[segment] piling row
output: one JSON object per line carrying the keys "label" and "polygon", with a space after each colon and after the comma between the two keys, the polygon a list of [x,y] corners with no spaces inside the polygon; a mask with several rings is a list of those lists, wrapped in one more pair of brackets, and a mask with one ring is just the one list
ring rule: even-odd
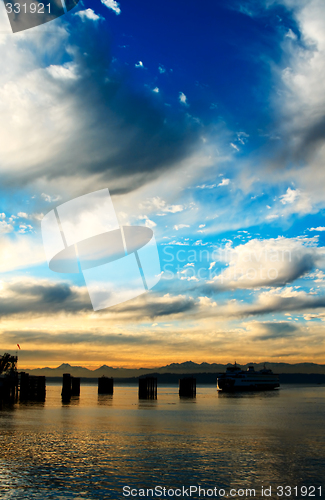
{"label": "piling row", "polygon": [[139,399],[157,399],[157,378],[155,377],[145,377],[143,378],[139,378],[139,389],[138,393],[139,395]]}
{"label": "piling row", "polygon": [[80,394],[80,377],[74,377],[69,374],[70,373],[66,373],[64,374],[63,375],[63,382],[61,395],[62,397],[62,401],[67,402],[69,402],[72,396],[79,396]]}
{"label": "piling row", "polygon": [[1,375],[0,382],[0,407],[2,402],[8,402],[12,403],[18,400],[18,376],[17,372],[11,372],[2,377]]}
{"label": "piling row", "polygon": [[114,384],[114,380],[115,379],[104,376],[98,378],[98,394],[113,394]]}
{"label": "piling row", "polygon": [[[15,402],[18,398],[18,390],[19,392],[19,400],[24,401],[34,400],[41,401],[45,401],[46,391],[46,378],[43,376],[32,376],[24,372],[19,373],[13,372],[0,379],[0,406],[2,401],[11,402]],[[63,402],[69,402],[72,396],[80,396],[80,377],[74,377],[67,373],[63,375],[62,391],[61,394]],[[138,395],[140,399],[157,399],[157,377],[139,377]],[[187,377],[179,380],[179,397],[196,397],[196,379],[193,377]],[[114,388],[114,379],[102,375],[98,380],[98,394],[113,394]]]}
{"label": "piling row", "polygon": [[179,396],[182,397],[196,397],[196,379],[193,377],[185,377],[187,378],[180,379],[179,382]]}
{"label": "piling row", "polygon": [[20,400],[25,401],[33,400],[40,401],[45,401],[46,393],[46,380],[45,376],[32,376],[22,371],[19,375]]}

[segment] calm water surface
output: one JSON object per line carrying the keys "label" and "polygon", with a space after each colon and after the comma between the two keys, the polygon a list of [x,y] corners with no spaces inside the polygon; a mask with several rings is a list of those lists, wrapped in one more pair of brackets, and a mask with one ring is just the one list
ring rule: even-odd
{"label": "calm water surface", "polygon": [[[80,398],[72,399],[70,404],[62,404],[60,396],[61,386],[48,384],[46,403],[20,404],[0,410],[0,497],[6,499],[96,499],[123,498],[122,487],[128,485],[133,488],[153,488],[157,485],[168,488],[194,485],[206,488],[223,488],[228,492],[230,488],[256,488],[256,498],[267,498],[260,496],[261,486],[272,486],[272,498],[277,498],[276,487],[280,485],[324,487],[325,453],[325,387],[283,386],[279,391],[230,395],[218,393],[214,387],[198,388],[196,399],[179,399],[177,387],[158,387],[158,399],[154,401],[138,401],[137,387],[117,386],[113,396],[98,396],[96,386],[81,386]],[[307,498],[298,493],[281,498]],[[324,489],[321,497],[316,491],[316,498],[324,498]]]}

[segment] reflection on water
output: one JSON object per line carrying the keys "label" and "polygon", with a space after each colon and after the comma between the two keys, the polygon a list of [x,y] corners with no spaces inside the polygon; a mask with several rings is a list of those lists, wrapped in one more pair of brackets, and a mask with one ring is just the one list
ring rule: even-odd
{"label": "reflection on water", "polygon": [[111,406],[112,406],[113,402],[113,395],[111,394],[98,394],[98,405]]}
{"label": "reflection on water", "polygon": [[221,394],[214,388],[198,388],[196,398],[179,398],[177,387],[158,387],[158,400],[139,400],[136,387],[116,387],[113,395],[98,395],[96,386],[82,386],[80,398],[72,398],[69,404],[61,404],[60,386],[48,385],[46,403],[26,403],[4,408],[0,411],[0,497],[6,499],[95,499],[122,498],[122,486],[127,485],[137,488],[151,488],[157,485],[172,487],[199,485],[208,488],[255,488],[260,490],[261,485],[307,485],[322,486],[324,463],[325,425],[324,421],[325,387],[284,387],[278,391],[255,393]]}
{"label": "reflection on water", "polygon": [[196,403],[196,396],[179,396],[179,399],[180,403]]}
{"label": "reflection on water", "polygon": [[137,404],[138,408],[143,410],[150,409],[157,409],[158,407],[158,401],[156,398],[152,398],[148,399],[139,398]]}
{"label": "reflection on water", "polygon": [[61,397],[61,400],[62,406],[78,406],[80,402],[80,396],[72,396],[67,400],[66,400]]}
{"label": "reflection on water", "polygon": [[235,392],[225,392],[218,390],[218,397],[223,398],[237,398],[235,399],[243,398],[247,399],[248,398],[262,398],[264,399],[269,397],[272,398],[278,397],[280,394],[280,389],[276,389],[274,390],[261,391]]}

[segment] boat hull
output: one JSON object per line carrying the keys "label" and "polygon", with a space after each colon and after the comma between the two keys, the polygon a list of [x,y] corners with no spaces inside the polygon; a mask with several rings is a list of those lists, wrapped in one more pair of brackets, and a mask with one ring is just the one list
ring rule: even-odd
{"label": "boat hull", "polygon": [[280,387],[280,385],[278,381],[253,382],[237,383],[236,379],[218,379],[217,383],[217,387],[219,391],[226,392],[233,392],[256,391],[262,391],[273,390]]}

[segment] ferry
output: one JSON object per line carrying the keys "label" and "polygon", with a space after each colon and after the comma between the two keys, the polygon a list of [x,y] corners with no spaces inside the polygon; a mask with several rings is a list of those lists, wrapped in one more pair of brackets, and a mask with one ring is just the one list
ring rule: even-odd
{"label": "ferry", "polygon": [[246,371],[241,369],[235,362],[235,365],[229,366],[224,374],[221,374],[217,379],[217,386],[218,390],[225,392],[247,391],[268,390],[272,390],[280,387],[279,380],[279,375],[273,374],[272,370],[268,369],[264,366],[263,370],[255,371],[254,366],[248,366]]}

